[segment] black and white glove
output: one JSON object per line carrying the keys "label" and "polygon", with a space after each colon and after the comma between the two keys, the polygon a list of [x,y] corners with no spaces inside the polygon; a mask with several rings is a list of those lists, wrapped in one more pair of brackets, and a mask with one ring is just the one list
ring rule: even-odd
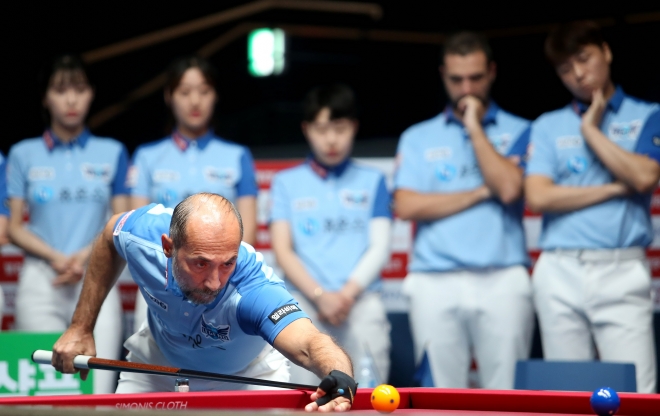
{"label": "black and white glove", "polygon": [[347,397],[352,405],[358,384],[354,379],[345,373],[338,370],[333,370],[326,377],[322,379],[318,387],[326,393],[326,394],[315,401],[319,407],[326,404],[337,397]]}

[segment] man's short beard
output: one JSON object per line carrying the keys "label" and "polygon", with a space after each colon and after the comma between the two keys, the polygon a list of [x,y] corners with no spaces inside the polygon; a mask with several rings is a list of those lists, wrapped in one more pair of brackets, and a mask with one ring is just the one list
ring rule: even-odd
{"label": "man's short beard", "polygon": [[176,258],[176,251],[172,257],[172,273],[174,279],[184,296],[195,305],[204,305],[212,303],[217,297],[223,289],[222,287],[214,291],[207,289],[192,288],[188,281],[181,277],[184,275],[180,270]]}

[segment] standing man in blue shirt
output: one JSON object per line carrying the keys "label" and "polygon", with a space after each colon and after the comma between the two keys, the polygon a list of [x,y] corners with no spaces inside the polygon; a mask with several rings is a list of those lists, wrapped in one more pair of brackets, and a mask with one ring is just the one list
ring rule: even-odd
{"label": "standing man in blue shirt", "polygon": [[[243,229],[240,215],[231,202],[218,194],[200,193],[187,198],[173,210],[162,205],[151,204],[136,210],[113,216],[95,242],[81,297],[70,327],[55,344],[52,363],[60,371],[74,373],[73,360],[76,355],[96,355],[96,347],[92,331],[103,300],[126,263],[143,294],[150,299],[148,324],[126,342],[130,361],[281,381],[289,381],[288,363],[281,354],[324,378],[323,389],[319,388],[311,397],[313,401],[327,394],[332,398],[321,410],[349,410],[356,390],[350,359],[330,338],[317,330],[284,287],[283,283],[263,261],[263,256],[241,240]],[[122,373],[117,393],[174,391],[175,377]],[[239,384],[194,379],[190,380],[192,391],[241,389]],[[305,410],[320,410],[316,403],[309,403]]]}
{"label": "standing man in blue shirt", "polygon": [[[302,130],[311,148],[311,155],[304,163],[275,175],[271,189],[272,206],[270,231],[273,251],[288,280],[294,286],[296,299],[322,332],[329,334],[344,348],[356,364],[365,357],[372,357],[380,383],[386,382],[389,373],[390,327],[383,304],[377,291],[381,270],[388,259],[391,221],[390,196],[386,188],[384,175],[377,170],[356,164],[349,158],[358,125],[354,92],[346,85],[336,84],[316,88],[309,92],[304,102]],[[308,371],[298,367],[292,369],[292,380],[308,384],[317,382],[318,378]]]}
{"label": "standing man in blue shirt", "polygon": [[[217,72],[210,62],[200,57],[190,56],[175,60],[167,70],[167,80],[164,94],[165,102],[171,111],[174,127],[172,134],[166,138],[140,146],[135,153],[131,168],[131,207],[135,209],[151,202],[159,203],[172,208],[188,196],[200,192],[213,192],[224,196],[236,205],[243,219],[245,228],[244,239],[248,244],[255,245],[257,225],[257,187],[252,156],[248,148],[219,137],[213,132],[212,125],[214,110],[219,97],[216,87],[218,82]],[[138,296],[136,300],[134,328],[136,332],[145,319],[147,310],[144,299]]]}
{"label": "standing man in blue shirt", "polygon": [[656,370],[652,322],[651,275],[645,252],[653,237],[650,210],[651,195],[660,178],[660,106],[629,97],[611,81],[610,70],[612,52],[594,22],[574,22],[557,27],[546,40],[546,54],[564,85],[574,95],[574,100],[564,108],[544,114],[533,123],[525,189],[529,207],[544,214],[540,246],[543,251],[535,267],[533,277],[534,297],[540,324],[544,354],[547,359],[566,360],[593,360],[597,355],[604,361],[635,363],[638,391],[648,393],[656,391]]}
{"label": "standing man in blue shirt", "polygon": [[495,389],[512,389],[516,361],[528,357],[533,326],[533,311],[522,222],[523,207],[521,199],[523,175],[521,165],[527,147],[529,123],[501,109],[490,97],[489,92],[496,75],[496,68],[489,45],[481,35],[463,31],[446,40],[440,70],[450,102],[442,113],[434,118],[415,125],[404,132],[399,143],[395,179],[395,211],[403,219],[416,221],[417,226],[412,259],[403,288],[410,298],[410,320],[417,362],[427,362],[421,358],[426,354],[432,379],[424,378],[421,384],[439,387],[467,387],[472,350],[477,362],[481,387]]}

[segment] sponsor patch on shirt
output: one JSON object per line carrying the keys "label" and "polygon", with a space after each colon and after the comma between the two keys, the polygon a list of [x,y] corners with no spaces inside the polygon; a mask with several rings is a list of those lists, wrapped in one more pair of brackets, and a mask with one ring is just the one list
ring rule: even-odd
{"label": "sponsor patch on shirt", "polygon": [[452,149],[449,147],[441,147],[437,148],[433,148],[425,150],[424,155],[424,159],[427,161],[434,161],[446,159],[450,158],[452,155]]}
{"label": "sponsor patch on shirt", "polygon": [[129,188],[133,188],[137,186],[139,173],[139,169],[136,165],[132,165],[128,168],[127,175],[125,185],[125,186]]}
{"label": "sponsor patch on shirt", "polygon": [[55,175],[56,175],[54,167],[31,167],[28,172],[28,180],[51,180],[55,179]]}
{"label": "sponsor patch on shirt", "polygon": [[588,163],[586,158],[581,156],[575,156],[570,158],[567,162],[567,167],[570,171],[574,173],[578,173],[578,174],[583,172],[587,169]]}
{"label": "sponsor patch on shirt", "polygon": [[583,145],[583,140],[581,136],[561,136],[556,139],[556,148],[558,149],[581,148]]}
{"label": "sponsor patch on shirt", "polygon": [[202,315],[201,326],[201,332],[208,338],[215,340],[226,341],[230,341],[229,333],[230,331],[230,324],[215,326],[205,321],[204,315]]}
{"label": "sponsor patch on shirt", "polygon": [[152,180],[157,183],[170,182],[175,182],[180,180],[180,173],[176,171],[170,170],[155,170],[152,176]]}
{"label": "sponsor patch on shirt", "polygon": [[168,311],[168,304],[152,295],[147,289],[143,287],[144,291],[149,299],[157,305],[162,309],[166,311]]}
{"label": "sponsor patch on shirt", "polygon": [[289,314],[297,312],[301,310],[298,305],[294,304],[287,304],[276,309],[269,314],[269,318],[275,325],[283,318],[289,315]]}
{"label": "sponsor patch on shirt", "polygon": [[233,169],[227,168],[223,169],[219,169],[215,167],[210,166],[206,166],[203,170],[204,178],[209,182],[215,183],[219,182],[228,185],[232,185],[236,177],[236,173]]}
{"label": "sponsor patch on shirt", "polygon": [[111,177],[112,169],[110,164],[101,164],[83,163],[80,167],[82,174],[84,179],[89,180],[100,180],[106,183],[110,181]]}
{"label": "sponsor patch on shirt", "polygon": [[503,134],[490,137],[491,142],[496,151],[501,154],[505,154],[508,150],[511,144],[513,136],[507,132]]}
{"label": "sponsor patch on shirt", "polygon": [[120,220],[117,224],[113,232],[113,236],[118,236],[125,223],[128,218],[135,210],[134,210],[127,212]]}
{"label": "sponsor patch on shirt", "polygon": [[450,164],[442,164],[437,166],[435,172],[436,176],[440,181],[445,182],[450,182],[456,177],[457,173],[457,168]]}
{"label": "sponsor patch on shirt", "polygon": [[298,198],[293,201],[292,206],[294,211],[302,211],[313,210],[318,207],[318,198],[307,197],[309,198]]}
{"label": "sponsor patch on shirt", "polygon": [[339,192],[340,201],[344,207],[354,209],[363,209],[368,208],[369,200],[369,196],[367,190],[359,190],[341,189]]}
{"label": "sponsor patch on shirt", "polygon": [[635,140],[639,134],[641,130],[642,126],[642,120],[638,119],[628,122],[614,122],[609,125],[608,129],[609,137],[613,140]]}

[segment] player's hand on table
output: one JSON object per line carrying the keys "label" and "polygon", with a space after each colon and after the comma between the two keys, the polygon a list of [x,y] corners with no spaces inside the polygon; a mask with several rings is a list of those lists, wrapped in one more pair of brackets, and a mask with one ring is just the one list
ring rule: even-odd
{"label": "player's hand on table", "polygon": [[333,411],[346,411],[350,410],[357,388],[357,384],[354,379],[347,374],[337,370],[334,370],[322,380],[316,392],[311,395],[311,399],[315,401],[306,406],[305,410],[309,412],[314,411],[328,412]]}
{"label": "player's hand on table", "polygon": [[337,326],[341,324],[347,317],[353,304],[353,300],[347,298],[338,292],[324,292],[321,296],[316,299],[316,305],[318,309],[319,317],[332,325]]}
{"label": "player's hand on table", "polygon": [[[78,355],[96,356],[95,343],[91,332],[73,326],[68,328],[58,340],[53,347],[53,351],[52,364],[55,369],[63,373],[67,373],[72,374],[80,371],[74,368],[73,363],[73,359]],[[86,380],[89,370],[80,370],[81,374],[81,379]]]}

